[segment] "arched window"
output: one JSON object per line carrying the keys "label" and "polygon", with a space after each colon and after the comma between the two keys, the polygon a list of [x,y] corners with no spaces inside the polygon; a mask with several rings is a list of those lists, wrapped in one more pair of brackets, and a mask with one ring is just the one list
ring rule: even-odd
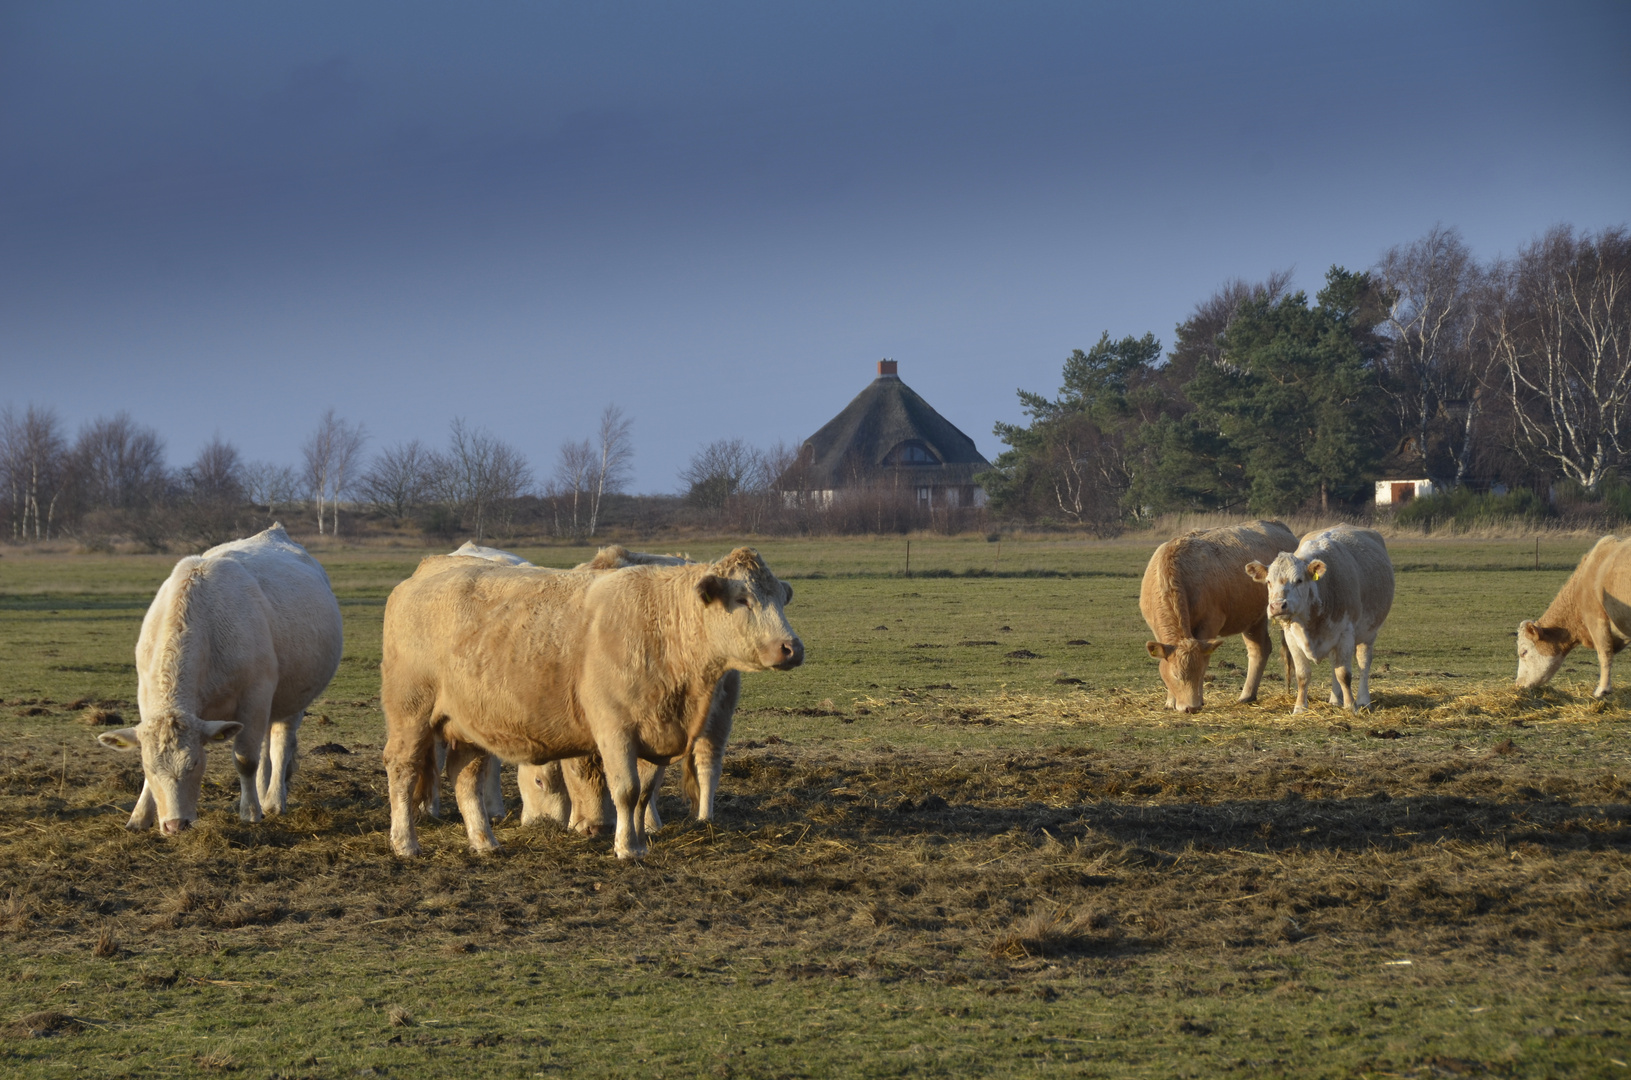
{"label": "arched window", "polygon": [[885,457],[885,464],[892,466],[937,465],[941,462],[921,440],[907,440],[895,446]]}

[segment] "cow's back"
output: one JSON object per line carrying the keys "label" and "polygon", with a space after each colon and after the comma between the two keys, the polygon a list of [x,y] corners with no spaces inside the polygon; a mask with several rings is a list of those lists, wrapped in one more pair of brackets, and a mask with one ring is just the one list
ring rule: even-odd
{"label": "cow's back", "polygon": [[584,595],[596,575],[517,566],[452,556],[423,559],[415,574],[395,587],[385,606],[381,693],[395,701],[417,701],[447,717],[451,736],[460,733],[511,760],[546,760],[594,749],[577,714],[575,684],[582,664],[586,632]]}
{"label": "cow's back", "polygon": [[1395,591],[1394,572],[1383,536],[1374,530],[1344,524],[1306,534],[1297,548],[1296,556],[1306,562],[1321,558],[1329,568],[1319,584],[1323,619],[1350,617],[1361,639],[1375,633],[1390,613]]}
{"label": "cow's back", "polygon": [[325,570],[305,549],[290,539],[279,524],[259,534],[213,548],[203,554],[204,561],[230,562],[249,572],[264,599],[272,646],[277,659],[278,687],[272,706],[273,717],[289,715],[302,709],[327,686],[337,669],[343,650],[342,616]]}
{"label": "cow's back", "polygon": [[1602,537],[1584,557],[1539,621],[1543,626],[1566,626],[1581,640],[1590,640],[1590,627],[1604,615],[1622,637],[1631,638],[1631,539],[1623,540],[1611,534]]}
{"label": "cow's back", "polygon": [[1266,587],[1243,573],[1249,561],[1270,562],[1281,552],[1296,549],[1296,537],[1282,524],[1275,521],[1259,521],[1247,524],[1193,532],[1165,542],[1153,554],[1141,585],[1140,607],[1146,621],[1159,639],[1170,644],[1192,636],[1196,625],[1219,624],[1218,636],[1240,634],[1265,617]]}

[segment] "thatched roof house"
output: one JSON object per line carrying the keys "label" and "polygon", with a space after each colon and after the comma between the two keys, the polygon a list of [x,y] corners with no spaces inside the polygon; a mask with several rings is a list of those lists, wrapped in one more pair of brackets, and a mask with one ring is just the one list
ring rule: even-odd
{"label": "thatched roof house", "polygon": [[974,481],[975,475],[992,467],[971,440],[900,379],[895,360],[881,360],[876,379],[801,446],[798,462],[782,477],[779,487],[827,503],[842,489],[887,487],[910,492],[919,504],[933,506],[984,505],[985,493]]}

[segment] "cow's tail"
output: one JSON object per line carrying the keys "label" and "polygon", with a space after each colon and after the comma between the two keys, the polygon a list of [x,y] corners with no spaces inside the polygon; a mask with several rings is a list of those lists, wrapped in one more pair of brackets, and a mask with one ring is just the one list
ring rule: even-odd
{"label": "cow's tail", "polygon": [[417,766],[412,804],[418,810],[428,812],[438,783],[435,739],[427,741]]}
{"label": "cow's tail", "polygon": [[694,816],[700,809],[700,785],[694,746],[681,757],[682,769],[682,785],[684,794]]}

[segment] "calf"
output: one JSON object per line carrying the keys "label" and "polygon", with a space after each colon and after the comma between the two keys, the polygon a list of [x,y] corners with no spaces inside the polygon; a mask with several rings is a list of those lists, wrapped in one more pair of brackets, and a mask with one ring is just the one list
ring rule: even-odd
{"label": "calf", "polygon": [[1631,541],[1610,535],[1602,537],[1583,558],[1539,620],[1520,622],[1517,634],[1518,665],[1517,688],[1535,688],[1549,681],[1560,668],[1567,653],[1581,644],[1596,650],[1601,672],[1593,697],[1602,698],[1610,693],[1612,658],[1631,638]]}
{"label": "calf", "polygon": [[[1329,655],[1333,657],[1331,703],[1340,704],[1350,712],[1370,705],[1368,678],[1375,638],[1391,608],[1394,592],[1394,575],[1383,537],[1373,530],[1341,525],[1305,535],[1294,553],[1281,553],[1267,566],[1255,559],[1244,568],[1251,580],[1267,586],[1267,614],[1281,624],[1296,672],[1298,688],[1294,714],[1307,708],[1309,676],[1314,664]],[[1358,674],[1357,692],[1351,678],[1356,667]]]}

